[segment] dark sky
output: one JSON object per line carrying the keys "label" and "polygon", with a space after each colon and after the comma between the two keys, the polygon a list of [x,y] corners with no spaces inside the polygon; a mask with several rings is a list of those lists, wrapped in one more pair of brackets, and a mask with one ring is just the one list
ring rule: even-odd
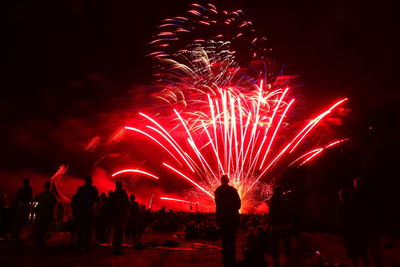
{"label": "dark sky", "polygon": [[[134,108],[138,103],[129,98],[138,86],[144,90],[142,85],[151,83],[151,66],[144,56],[148,51],[147,44],[162,19],[182,14],[188,5],[187,1],[78,0],[7,1],[2,8],[5,13],[2,34],[3,53],[2,60],[4,67],[2,73],[0,111],[2,123],[1,139],[0,170],[10,172],[22,169],[29,169],[50,175],[60,163],[69,163],[77,175],[83,175],[86,165],[82,163],[82,157],[93,163],[93,158],[81,154],[82,145],[95,135],[108,133],[104,126],[108,122],[108,129],[118,126],[121,121],[110,122],[113,111],[127,108],[127,102]],[[302,86],[298,93],[311,103],[320,103],[336,97],[348,96],[352,98],[351,107],[362,128],[374,123],[384,128],[375,139],[378,147],[387,134],[395,136],[398,132],[393,124],[398,120],[398,69],[397,50],[399,46],[398,27],[395,23],[396,9],[380,2],[353,1],[214,1],[219,9],[243,9],[248,17],[252,19],[258,32],[270,38],[276,60],[288,75],[299,75],[299,82]],[[364,132],[351,129],[356,135]]]}

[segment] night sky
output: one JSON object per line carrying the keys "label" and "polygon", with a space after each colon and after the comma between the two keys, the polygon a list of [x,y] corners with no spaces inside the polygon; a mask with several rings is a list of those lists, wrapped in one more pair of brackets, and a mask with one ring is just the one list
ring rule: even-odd
{"label": "night sky", "polygon": [[[81,177],[89,171],[97,156],[82,153],[82,148],[93,136],[109,134],[123,123],[127,111],[133,111],[141,105],[143,93],[152,83],[150,62],[144,55],[149,52],[147,44],[162,19],[182,14],[188,7],[188,1],[148,1],[74,0],[40,1],[9,1],[3,4],[4,19],[2,35],[3,49],[0,112],[2,121],[0,165],[1,179],[19,179],[12,174],[25,169],[45,175],[51,175],[61,163],[69,163],[72,174]],[[382,3],[369,3],[362,1],[237,1],[213,1],[219,9],[243,9],[248,18],[252,19],[258,32],[270,38],[274,58],[285,75],[299,75],[297,94],[313,107],[339,97],[347,96],[351,98],[349,105],[351,112],[344,130],[356,142],[347,157],[363,158],[351,174],[375,176],[370,180],[382,185],[380,189],[394,195],[400,185],[398,172],[394,173],[395,167],[399,159],[398,128],[399,109],[398,74],[399,67],[397,52],[399,45],[398,28],[395,22],[397,14],[395,8]],[[124,110],[124,115],[115,117],[116,112]],[[386,200],[390,202],[396,201],[394,197]],[[363,167],[366,162],[374,164]]]}

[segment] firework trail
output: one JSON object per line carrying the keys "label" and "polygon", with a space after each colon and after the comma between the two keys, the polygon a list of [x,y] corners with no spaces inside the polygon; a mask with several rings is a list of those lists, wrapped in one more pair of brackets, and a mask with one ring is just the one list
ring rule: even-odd
{"label": "firework trail", "polygon": [[180,199],[167,197],[160,197],[161,200],[173,201],[178,202],[184,203],[191,204],[192,202]]}
{"label": "firework trail", "polygon": [[[240,195],[244,201],[250,201],[253,196],[251,192],[256,188],[261,178],[266,177],[268,173],[274,166],[293,158],[297,151],[304,147],[303,143],[326,117],[348,99],[340,99],[306,122],[304,126],[295,131],[289,126],[288,114],[293,107],[295,99],[287,97],[288,88],[274,93],[270,100],[262,98],[262,89],[260,85],[258,97],[240,95],[235,96],[228,90],[221,90],[221,98],[209,99],[209,103],[202,111],[184,112],[174,111],[176,120],[171,120],[170,125],[164,126],[151,116],[140,113],[147,123],[143,128],[126,126],[126,129],[145,136],[151,141],[160,146],[171,156],[172,162],[163,162],[162,165],[168,170],[184,179],[212,199],[214,190],[219,184],[219,177],[223,174],[227,174],[232,179],[232,183],[238,190]],[[293,164],[308,155],[314,157],[323,150],[341,143],[336,141],[302,156],[293,162]],[[312,158],[308,158],[300,164],[304,164]]]}
{"label": "firework trail", "polygon": [[69,167],[65,164],[62,164],[51,178],[51,183],[52,187],[51,189],[52,191],[56,196],[59,202],[70,202],[70,199],[63,194],[60,190],[60,185],[59,187],[60,181],[66,174]]}
{"label": "firework trail", "polygon": [[[231,182],[241,196],[244,207],[252,205],[262,191],[263,184],[260,180],[269,180],[274,169],[284,166],[298,166],[306,164],[326,150],[343,142],[348,139],[324,140],[326,144],[305,152],[312,144],[312,138],[322,129],[324,121],[346,102],[347,98],[339,99],[327,105],[306,120],[297,121],[293,116],[297,101],[291,94],[289,80],[281,77],[274,79],[269,70],[260,70],[253,75],[241,67],[242,54],[247,54],[247,63],[254,63],[254,59],[261,60],[269,66],[269,48],[265,46],[265,38],[256,36],[252,23],[245,18],[241,10],[230,12],[217,10],[214,5],[201,6],[194,3],[187,16],[168,19],[159,27],[160,31],[150,43],[154,51],[149,54],[158,64],[156,69],[157,85],[161,87],[160,93],[157,97],[165,104],[155,108],[157,112],[139,113],[138,123],[130,123],[125,129],[145,137],[149,141],[168,153],[169,160],[159,162],[161,166],[182,179],[211,201],[213,201],[213,192],[220,183],[219,179],[221,175],[226,174],[231,178]],[[140,170],[123,170],[112,175],[127,172]],[[153,174],[145,173],[149,177],[156,178]]]}
{"label": "firework trail", "polygon": [[123,169],[125,170],[121,170],[112,174],[112,177],[114,177],[121,174],[128,173],[141,174],[148,177],[158,180],[160,178],[148,172],[137,169]]}

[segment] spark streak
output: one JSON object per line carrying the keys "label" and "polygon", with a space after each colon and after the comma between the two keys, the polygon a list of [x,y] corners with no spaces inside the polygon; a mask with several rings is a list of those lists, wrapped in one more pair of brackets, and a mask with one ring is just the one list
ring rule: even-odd
{"label": "spark streak", "polygon": [[152,174],[145,171],[144,171],[137,169],[125,169],[120,171],[119,171],[112,174],[112,177],[114,177],[121,174],[128,173],[135,173],[142,174],[144,175],[158,180],[160,178],[158,177],[157,176]]}
{"label": "spark streak", "polygon": [[167,197],[160,197],[161,200],[165,200],[179,202],[191,204],[192,202],[180,199]]}
{"label": "spark streak", "polygon": [[197,183],[195,182],[191,179],[176,169],[166,163],[163,163],[163,165],[167,167],[187,180],[193,184],[201,190],[212,198],[214,198],[214,196]]}
{"label": "spark streak", "polygon": [[[264,91],[262,80],[253,91],[244,92],[236,88],[215,88],[214,98],[208,94],[199,100],[203,105],[203,109],[195,110],[187,108],[183,112],[173,108],[173,113],[166,123],[143,113],[138,113],[151,125],[142,124],[143,131],[133,127],[124,127],[149,137],[170,154],[180,167],[173,167],[164,161],[163,165],[180,177],[188,181],[198,189],[213,199],[212,193],[219,184],[219,177],[223,174],[227,174],[232,178],[231,182],[238,190],[241,198],[249,198],[261,179],[265,178],[275,165],[285,162],[288,157],[298,149],[308,135],[331,113],[348,99],[342,99],[329,106],[312,119],[303,127],[296,131],[289,128],[290,122],[289,112],[295,100],[289,96],[289,87],[284,90],[279,88],[273,91]],[[308,156],[300,165],[307,163],[321,153],[325,149],[338,144],[344,140],[338,140],[318,149],[314,150],[294,161],[291,165]],[[291,140],[285,143],[282,136],[293,136]]]}

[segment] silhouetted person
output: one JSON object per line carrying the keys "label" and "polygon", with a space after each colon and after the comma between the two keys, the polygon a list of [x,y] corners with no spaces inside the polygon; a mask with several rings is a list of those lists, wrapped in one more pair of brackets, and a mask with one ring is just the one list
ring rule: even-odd
{"label": "silhouetted person", "polygon": [[268,265],[264,257],[262,247],[263,243],[259,242],[261,241],[265,241],[260,239],[260,231],[264,231],[260,228],[261,229],[255,229],[251,226],[248,231],[248,233],[246,237],[246,243],[245,245],[243,266],[260,267],[264,267],[268,266]]}
{"label": "silhouetted person", "polygon": [[105,242],[107,243],[109,242],[112,231],[112,208],[113,210],[112,203],[112,196],[113,192],[114,191],[110,190],[107,195],[107,199],[106,199],[104,207],[102,211],[102,218],[104,218],[105,228]]}
{"label": "silhouetted person", "polygon": [[129,205],[129,200],[128,196],[126,192],[123,188],[123,185],[121,181],[116,181],[116,188],[111,196],[111,202],[112,208],[111,212],[112,216],[113,236],[113,243],[112,241],[113,253],[114,255],[118,255],[122,254],[122,246],[125,226],[128,213]]}
{"label": "silhouetted person", "polygon": [[79,217],[78,214],[77,200],[77,196],[76,194],[72,196],[71,201],[71,209],[72,215],[69,219],[68,221],[69,221],[70,238],[71,244],[75,244],[77,241],[77,218]]}
{"label": "silhouetted person", "polygon": [[39,244],[43,244],[45,241],[45,236],[49,226],[53,218],[54,208],[57,202],[57,200],[53,192],[51,192],[51,184],[47,180],[44,184],[44,191],[38,195],[37,200],[38,204],[35,210],[36,217],[35,219],[33,231],[34,231],[33,235],[36,243]]}
{"label": "silhouetted person", "polygon": [[33,191],[30,185],[30,179],[26,177],[23,180],[23,186],[18,189],[16,193],[16,198],[13,209],[14,211],[14,219],[15,217],[13,236],[16,240],[19,240],[21,232],[23,226],[27,225],[30,216],[33,199]]}
{"label": "silhouetted person", "polygon": [[147,209],[145,205],[140,205],[140,217],[141,215],[140,224],[140,233],[142,234],[146,229],[149,223],[151,215],[150,212],[151,211]]}
{"label": "silhouetted person", "polygon": [[0,192],[0,239],[6,239],[7,237],[6,226],[7,218],[6,220],[7,210],[5,205],[5,201],[2,194]]}
{"label": "silhouetted person", "polygon": [[95,203],[99,200],[98,191],[96,187],[92,185],[92,177],[88,175],[85,179],[85,184],[79,188],[76,194],[73,198],[73,208],[75,211],[75,216],[74,220],[76,225],[77,237],[77,242],[80,249],[84,252],[88,251],[92,235],[93,229],[93,210]]}
{"label": "silhouetted person", "polygon": [[131,193],[130,198],[130,204],[129,209],[128,220],[126,230],[126,236],[128,240],[132,242],[133,245],[136,245],[141,244],[142,224],[143,219],[141,215],[141,209],[138,202],[135,199],[135,195]]}
{"label": "silhouetted person", "polygon": [[375,266],[382,266],[382,258],[380,246],[380,240],[378,228],[379,209],[376,205],[375,201],[372,201],[367,189],[367,185],[366,180],[359,178],[353,180],[354,191],[353,200],[354,211],[353,211],[356,227],[355,233],[357,236],[357,242],[360,253],[359,256],[366,266],[369,265],[368,252],[370,252],[371,258]]}
{"label": "silhouetted person", "polygon": [[23,186],[18,189],[16,195],[16,201],[25,204],[33,201],[33,193],[32,188],[30,185],[30,179],[28,178],[24,178],[23,181]]}
{"label": "silhouetted person", "polygon": [[340,202],[338,208],[337,214],[337,218],[339,226],[339,234],[341,235],[348,257],[353,261],[353,266],[357,266],[359,254],[355,232],[357,226],[354,219],[354,213],[353,215],[354,210],[353,203],[351,197],[351,191],[346,188],[339,190],[339,196]]}
{"label": "silhouetted person", "polygon": [[236,235],[240,220],[239,214],[239,210],[241,207],[241,201],[237,191],[235,188],[229,185],[229,180],[228,176],[224,175],[221,178],[221,185],[215,190],[216,216],[217,223],[219,227],[221,232],[222,246],[222,258],[224,266],[234,266],[236,263]]}
{"label": "silhouetted person", "polygon": [[61,202],[57,205],[56,210],[56,220],[59,222],[63,222],[64,220],[65,211],[64,206],[62,202]]}
{"label": "silhouetted person", "polygon": [[103,243],[105,242],[106,222],[105,213],[104,211],[107,199],[107,197],[105,193],[104,192],[100,194],[100,196],[99,200],[97,203],[94,210],[94,220],[95,238],[96,242],[100,242]]}
{"label": "silhouetted person", "polygon": [[280,187],[275,187],[269,205],[269,217],[271,236],[271,251],[273,259],[273,266],[280,266],[280,253],[279,249],[281,240],[284,244],[284,249],[286,260],[290,260],[290,256],[292,251],[291,243],[293,235],[294,229],[294,218],[292,210],[289,201],[285,199],[285,198]]}

